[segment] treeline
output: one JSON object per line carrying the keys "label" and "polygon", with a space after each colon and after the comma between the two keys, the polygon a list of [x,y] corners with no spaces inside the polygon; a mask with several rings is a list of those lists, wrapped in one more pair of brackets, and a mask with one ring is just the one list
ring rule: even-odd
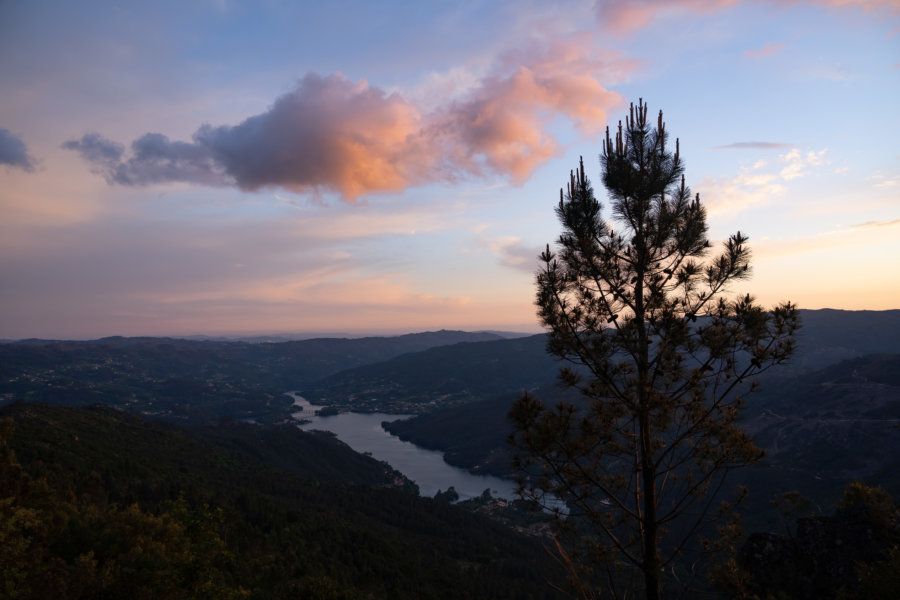
{"label": "treeline", "polygon": [[[513,598],[556,598],[553,582],[565,582],[539,542],[454,506],[421,498],[394,486],[397,478],[376,461],[344,472],[334,467],[331,478],[312,479],[269,464],[272,456],[293,445],[286,428],[270,439],[239,426],[203,432],[150,421],[100,406],[78,409],[19,403],[0,410],[3,425],[0,440],[0,545],[3,598]],[[314,436],[303,444],[330,443]],[[267,447],[252,440],[268,439]],[[302,439],[310,435],[293,430]]]}

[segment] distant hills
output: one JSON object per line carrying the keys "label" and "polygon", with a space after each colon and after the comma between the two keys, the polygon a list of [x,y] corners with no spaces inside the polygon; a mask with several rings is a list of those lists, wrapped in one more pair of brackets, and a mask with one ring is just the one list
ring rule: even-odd
{"label": "distant hills", "polygon": [[545,352],[546,336],[542,334],[517,339],[480,342],[464,342],[436,347],[420,352],[404,354],[389,360],[342,371],[325,377],[302,389],[301,394],[312,403],[332,405],[346,409],[412,413],[427,412],[438,408],[463,404],[505,392],[531,389],[555,381],[558,368],[554,359]]}
{"label": "distant hills", "polygon": [[852,480],[862,480],[872,485],[880,485],[896,496],[900,496],[900,353],[894,354],[872,354],[847,360],[795,377],[774,377],[764,382],[760,392],[748,398],[743,426],[766,451],[766,458],[757,466],[739,475],[758,482],[767,489],[797,489],[826,506],[835,502],[843,485]]}
{"label": "distant hills", "polygon": [[[255,343],[276,343],[292,341],[299,341],[313,339],[357,339],[377,337],[402,337],[402,335],[421,335],[416,333],[410,334],[383,335],[369,334],[353,334],[345,332],[298,332],[296,333],[245,335],[207,335],[199,334],[183,336],[174,336],[179,339],[198,341],[240,342]],[[472,334],[488,334],[502,338],[514,339],[520,337],[526,337],[531,334],[517,332],[494,330],[473,331]]]}
{"label": "distant hills", "polygon": [[802,327],[798,333],[798,352],[792,363],[805,368],[821,368],[836,362],[869,354],[890,353],[900,353],[900,310],[872,311],[852,311],[828,309],[800,311]]}
{"label": "distant hills", "polygon": [[38,401],[61,405],[78,406],[100,403],[151,416],[177,421],[199,423],[222,416],[265,422],[279,422],[289,417],[291,402],[282,392],[300,388],[318,379],[340,371],[443,345],[467,342],[503,340],[498,334],[438,331],[391,337],[375,337],[355,339],[316,339],[276,343],[220,342],[159,338],[133,338],[113,337],[92,341],[63,341],[27,340],[0,345],[0,405],[17,400]]}
{"label": "distant hills", "polygon": [[[760,377],[760,390],[746,398],[743,424],[768,454],[757,467],[740,470],[735,477],[750,485],[764,509],[773,492],[797,489],[821,503],[823,508],[836,502],[846,482],[857,478],[884,487],[895,496],[900,496],[900,311],[801,311],[803,322],[796,355],[788,366],[776,368]],[[451,406],[385,425],[393,434],[421,446],[442,451],[447,462],[477,472],[509,477],[510,450],[506,443],[508,407],[523,390],[530,390],[534,396],[549,404],[568,396],[549,378],[535,391],[526,384],[537,376],[528,371],[536,364],[522,357],[515,381],[519,386],[505,394],[486,395],[463,406]],[[465,379],[459,389],[471,389],[481,378],[473,375],[471,380]],[[419,387],[400,377],[396,380],[410,387],[410,397],[416,397]],[[453,359],[445,355],[442,370],[455,373]],[[494,343],[486,343],[480,348],[487,353]],[[348,371],[350,382],[359,370]],[[447,355],[457,347],[453,345],[444,350]],[[383,363],[388,374],[393,363]],[[378,364],[366,369],[377,373]],[[555,375],[559,364],[549,367]],[[365,390],[377,385],[369,381]],[[404,357],[408,361],[422,354]]]}
{"label": "distant hills", "polygon": [[[417,413],[415,418],[386,425],[397,436],[442,452],[449,463],[481,473],[509,476],[508,409],[524,390],[548,403],[573,396],[555,383],[560,364],[546,354],[543,334],[512,339],[490,332],[439,331],[405,336],[285,341],[223,341],[116,337],[84,342],[29,340],[0,344],[0,419],[11,419],[0,431],[22,464],[19,470],[0,440],[0,477],[21,507],[41,522],[28,552],[47,552],[48,563],[21,555],[22,564],[54,564],[52,571],[28,571],[35,586],[101,586],[109,598],[129,587],[131,574],[172,567],[172,586],[197,586],[166,561],[188,556],[224,586],[221,597],[390,597],[553,598],[557,592],[546,581],[561,578],[539,544],[491,521],[410,493],[414,486],[384,464],[356,453],[330,435],[302,432],[291,424],[291,399],[283,392],[300,389],[307,400],[345,410]],[[758,466],[737,471],[733,480],[751,487],[751,506],[745,523],[749,531],[770,529],[775,521],[767,501],[775,494],[795,489],[812,499],[817,513],[829,513],[848,481],[860,478],[900,497],[900,311],[803,311],[798,351],[791,364],[760,377],[761,390],[746,400],[742,423],[768,454]],[[136,525],[170,537],[132,548]],[[143,555],[171,543],[177,554]]]}
{"label": "distant hills", "polygon": [[[339,372],[329,375],[302,389],[305,398],[316,404],[329,404],[352,409],[421,413],[445,407],[488,398],[506,392],[519,393],[539,387],[552,386],[561,364],[546,353],[544,334],[515,340],[500,340],[477,344],[449,345]],[[900,353],[900,311],[845,311],[827,310],[801,311],[802,327],[798,336],[798,349],[790,364],[772,371],[774,376],[794,376],[844,360],[874,353]]]}
{"label": "distant hills", "polygon": [[[30,341],[0,345],[0,396],[6,404],[17,399],[76,406],[98,402],[173,421],[201,423],[223,417],[262,422],[281,422],[291,414],[290,399],[282,393],[297,388],[311,402],[340,409],[419,414],[416,418],[388,425],[392,432],[425,447],[444,451],[447,462],[479,472],[508,476],[507,411],[512,401],[526,389],[550,403],[561,396],[555,380],[560,364],[546,353],[544,335],[505,339],[496,334],[442,331],[385,338],[321,339],[274,343],[191,341],[160,338],[108,338],[91,342]],[[900,310],[880,311],[803,310],[797,352],[790,364],[761,376],[761,391],[747,400],[744,424],[768,450],[767,477],[806,485],[816,493],[853,475],[867,477],[900,492],[897,434],[900,400]]]}

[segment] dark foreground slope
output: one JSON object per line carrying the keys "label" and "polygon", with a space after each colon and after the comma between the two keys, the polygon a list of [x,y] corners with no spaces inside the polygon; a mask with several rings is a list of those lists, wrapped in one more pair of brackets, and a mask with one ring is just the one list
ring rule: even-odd
{"label": "dark foreground slope", "polygon": [[[19,403],[0,409],[0,418],[8,417],[0,444],[0,506],[4,584],[23,592],[19,597],[97,598],[213,597],[218,598],[554,598],[546,579],[557,580],[539,543],[464,511],[395,489],[299,476],[304,467],[295,464],[294,473],[263,463],[283,448],[313,447],[322,440],[297,431],[303,441],[292,440],[285,429],[263,448],[240,428],[201,433],[159,422],[152,422],[105,407],[71,408]],[[374,461],[344,479],[379,479],[384,467]],[[329,446],[321,456],[342,451]],[[5,449],[7,437],[15,458]]]}

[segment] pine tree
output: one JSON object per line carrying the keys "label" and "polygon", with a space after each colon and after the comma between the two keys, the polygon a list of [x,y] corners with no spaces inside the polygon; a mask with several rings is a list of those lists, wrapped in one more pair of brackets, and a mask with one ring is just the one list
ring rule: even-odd
{"label": "pine tree", "polygon": [[724,295],[729,283],[750,275],[748,238],[739,232],[729,237],[720,255],[710,258],[705,209],[685,184],[677,139],[674,154],[667,149],[668,134],[660,111],[655,129],[647,123],[647,105],[640,101],[611,140],[608,127],[600,159],[604,185],[611,201],[612,223],[604,219],[581,160],[555,210],[563,228],[554,252],[548,244],[536,279],[538,316],[549,331],[548,351],[571,365],[561,369],[560,381],[579,392],[580,401],[559,403],[549,408],[528,393],[519,399],[510,413],[514,426],[515,467],[521,469],[520,494],[539,501],[556,497],[568,508],[554,511],[562,532],[575,534],[561,539],[565,558],[598,574],[618,598],[624,593],[620,585],[643,591],[649,600],[662,596],[665,573],[675,573],[674,564],[715,511],[712,504],[727,474],[734,468],[757,461],[763,453],[737,424],[744,396],[756,386],[751,377],[790,358],[799,321],[796,307],[789,302],[765,312],[749,294],[729,301]]}

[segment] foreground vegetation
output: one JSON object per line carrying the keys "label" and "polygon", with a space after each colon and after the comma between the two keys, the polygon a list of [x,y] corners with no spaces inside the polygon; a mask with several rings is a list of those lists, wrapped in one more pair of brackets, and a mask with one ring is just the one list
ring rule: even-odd
{"label": "foreground vegetation", "polygon": [[[392,424],[392,431],[423,446],[441,449],[451,464],[508,477],[507,411],[522,390],[552,401],[568,398],[551,382],[555,367],[544,351],[545,336],[459,345],[460,334],[441,332],[406,337],[257,344],[116,338],[91,342],[27,342],[0,346],[0,418],[11,418],[0,476],[1,598],[230,597],[517,597],[553,597],[566,580],[538,538],[517,536],[510,530],[547,531],[536,515],[523,517],[494,501],[472,501],[453,506],[414,497],[414,486],[384,464],[354,452],[329,435],[297,431],[296,427],[246,423],[278,422],[291,413],[287,389],[319,390],[343,409],[361,408],[342,395],[354,395],[369,409],[416,405],[419,418]],[[757,466],[735,472],[733,482],[751,487],[742,525],[750,540],[779,552],[753,552],[747,536],[731,540],[741,562],[723,581],[751,597],[861,597],[890,588],[896,559],[895,513],[854,509],[841,496],[847,482],[858,478],[900,496],[898,413],[900,394],[900,311],[821,311],[801,311],[804,324],[794,362],[779,375],[762,381],[761,390],[747,406],[741,423],[768,455]],[[771,497],[795,489],[811,499],[807,509],[784,518],[768,504]],[[867,582],[856,588],[829,576],[841,570]],[[874,545],[846,532],[873,532]],[[193,425],[179,428],[159,422],[160,418]],[[156,421],[121,412],[152,413]],[[122,410],[85,406],[99,401]],[[483,514],[479,520],[458,508]],[[57,409],[34,401],[70,406]],[[874,528],[871,514],[882,515]]]}
{"label": "foreground vegetation", "polygon": [[[0,543],[5,598],[556,598],[552,581],[562,582],[539,542],[460,508],[413,495],[379,462],[359,456],[330,438],[320,439],[292,428],[260,436],[258,427],[234,425],[211,434],[146,420],[105,407],[70,408],[18,403],[0,411],[4,419],[0,450]],[[293,452],[299,456],[321,445],[319,456],[331,466],[311,479],[265,463],[263,458]],[[270,445],[260,450],[261,439]]]}

